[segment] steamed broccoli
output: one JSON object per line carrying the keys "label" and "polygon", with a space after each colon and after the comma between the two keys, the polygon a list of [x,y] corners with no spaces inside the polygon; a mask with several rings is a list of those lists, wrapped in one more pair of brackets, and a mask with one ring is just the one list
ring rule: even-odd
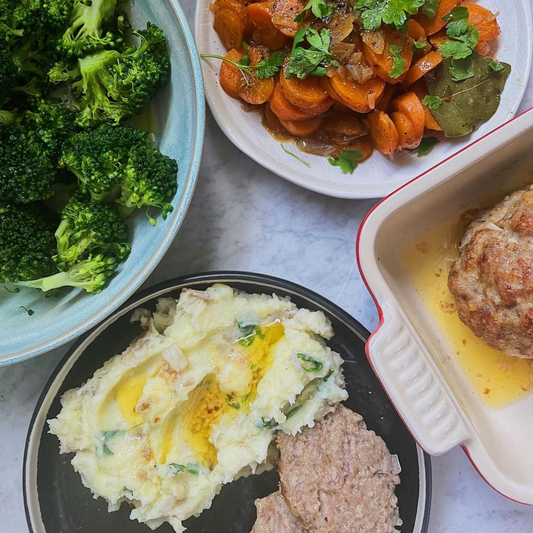
{"label": "steamed broccoli", "polygon": [[110,253],[119,259],[123,259],[129,255],[131,248],[128,242],[128,227],[114,208],[108,205],[96,205],[89,198],[77,192],[70,200],[64,208],[61,215],[61,222],[55,234],[57,241],[58,254],[53,258],[61,271],[66,271],[90,254]]}
{"label": "steamed broccoli", "polygon": [[[79,79],[72,84],[74,91],[78,93],[81,113],[78,123],[85,128],[103,121],[118,124],[121,120],[129,118],[143,111],[155,94],[168,80],[170,65],[165,36],[157,26],[148,23],[146,30],[132,32],[142,40],[139,47],[132,46],[122,52],[115,50],[105,50],[79,60]],[[59,72],[69,72],[68,77],[76,74],[75,68],[70,69],[63,64]]]}
{"label": "steamed broccoli", "polygon": [[74,136],[64,145],[59,165],[66,167],[78,177],[80,188],[84,193],[89,193],[95,202],[115,201],[130,210],[144,206],[153,206],[162,210],[163,219],[173,210],[172,205],[166,200],[173,197],[177,190],[177,179],[178,165],[174,160],[162,154],[150,145],[148,133],[125,126],[117,127],[104,124],[94,130],[82,132]]}
{"label": "steamed broccoli", "polygon": [[10,53],[6,51],[0,50],[0,106],[4,105],[11,94],[17,83],[16,81],[16,77],[18,70]]}
{"label": "steamed broccoli", "polygon": [[0,0],[0,48],[5,49],[9,49],[18,39],[24,35],[24,28],[21,26],[27,15],[26,9],[21,5],[16,5],[10,0]]}
{"label": "steamed broccoli", "polygon": [[[112,22],[114,18],[117,0],[94,0],[90,2],[83,0],[74,0],[73,7],[70,17],[69,26],[60,40],[58,50],[65,56],[82,57],[105,48],[116,48],[123,44],[122,34],[111,31]],[[118,21],[113,25],[120,26],[122,22]],[[123,19],[123,13],[117,16]]]}
{"label": "steamed broccoli", "polygon": [[50,211],[35,204],[27,205],[7,205],[0,208],[0,282],[11,282],[15,283],[50,275],[58,271],[52,258],[56,251],[56,241],[54,237],[54,231],[59,221]]}
{"label": "steamed broccoli", "polygon": [[54,159],[49,148],[40,136],[38,131],[25,124],[17,124],[0,128],[0,188],[1,192],[0,203],[26,203],[38,200],[45,200],[52,195],[50,188],[57,178],[57,172]]}

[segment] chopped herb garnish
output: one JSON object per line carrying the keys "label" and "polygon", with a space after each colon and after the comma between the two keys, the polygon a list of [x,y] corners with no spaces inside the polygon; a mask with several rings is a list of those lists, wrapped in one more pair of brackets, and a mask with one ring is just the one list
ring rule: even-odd
{"label": "chopped herb garnish", "polygon": [[440,5],[440,0],[426,0],[423,6],[422,7],[422,14],[426,17],[430,19],[432,19],[436,17],[437,12]]}
{"label": "chopped herb garnish", "polygon": [[328,373],[323,379],[324,383],[326,380],[327,382],[329,378],[333,375],[334,371],[332,370],[331,369]]}
{"label": "chopped herb garnish", "polygon": [[287,412],[285,416],[286,416],[286,420],[288,420],[295,415],[298,410],[299,410],[301,406],[296,406]]}
{"label": "chopped herb garnish", "polygon": [[338,66],[338,62],[334,60],[332,52],[330,51],[331,37],[331,31],[327,29],[322,29],[320,33],[316,30],[312,28],[303,28],[297,32],[294,41],[289,62],[286,69],[286,77],[289,78],[297,77],[303,79],[310,75],[321,76],[326,76],[326,67],[331,66]]}
{"label": "chopped herb garnish", "polygon": [[428,155],[439,141],[436,137],[427,137],[423,138],[420,144],[417,148],[413,149],[407,149],[410,151],[417,153],[419,157]]}
{"label": "chopped herb garnish", "polygon": [[191,463],[186,464],[188,465],[183,465],[175,463],[170,463],[169,466],[170,466],[174,476],[181,472],[186,471],[192,474],[198,474],[199,472],[199,465]]}
{"label": "chopped herb garnish", "polygon": [[232,395],[228,394],[226,396],[226,402],[228,405],[229,406],[235,409],[240,409],[240,403],[236,402],[234,397]]}
{"label": "chopped herb garnish", "polygon": [[306,365],[302,364],[302,366],[305,371],[315,373],[320,371],[323,367],[323,363],[317,360],[306,354],[300,353],[296,355],[299,359],[306,363],[310,363],[310,365]]}
{"label": "chopped herb garnish", "polygon": [[286,148],[282,142],[281,145],[281,146],[284,152],[289,155],[291,156],[304,165],[308,167],[311,167],[310,163],[304,160]]}
{"label": "chopped herb garnish", "polygon": [[396,79],[400,77],[405,71],[405,61],[401,55],[403,50],[403,46],[397,44],[389,45],[389,50],[393,58],[393,65],[391,69],[388,74],[390,78]]}
{"label": "chopped herb garnish", "polygon": [[267,420],[263,417],[261,417],[262,424],[264,428],[266,428],[270,429],[276,426],[277,424],[275,420],[273,419]]}
{"label": "chopped herb garnish", "polygon": [[281,51],[277,51],[272,54],[255,65],[251,65],[251,60],[248,54],[248,44],[242,43],[245,48],[245,55],[237,62],[223,56],[212,54],[202,54],[201,58],[214,58],[228,63],[234,66],[240,70],[247,85],[249,88],[251,86],[251,82],[248,76],[255,74],[259,79],[266,79],[275,76],[279,71],[285,60],[286,54]]}
{"label": "chopped herb garnish", "polygon": [[422,104],[429,107],[430,110],[435,110],[439,108],[442,104],[443,102],[443,98],[439,96],[426,95],[422,101]]}
{"label": "chopped herb garnish", "polygon": [[260,326],[251,324],[247,324],[237,323],[242,335],[237,340],[239,345],[247,347],[252,345],[254,341],[256,336],[261,339],[264,339],[264,335]]}
{"label": "chopped herb garnish", "polygon": [[103,451],[104,455],[109,456],[115,455],[114,454],[109,448],[106,443],[105,445],[104,443],[103,447]]}
{"label": "chopped herb garnish", "polygon": [[313,13],[316,18],[323,19],[331,16],[335,9],[335,4],[326,2],[325,0],[309,0],[308,4],[304,8],[295,18],[294,21],[298,23],[302,21],[309,10]]}
{"label": "chopped herb garnish", "polygon": [[380,28],[382,24],[394,25],[398,30],[407,22],[408,16],[417,14],[420,7],[424,6],[425,0],[359,0],[355,5],[355,9],[362,10],[362,19],[363,25],[366,30],[376,30]]}
{"label": "chopped herb garnish", "polygon": [[499,62],[495,60],[491,60],[488,65],[493,71],[498,72],[504,69],[504,66]]}
{"label": "chopped herb garnish", "polygon": [[22,305],[18,308],[23,310],[30,316],[34,315],[35,311]]}
{"label": "chopped herb garnish", "polygon": [[414,40],[413,45],[414,49],[418,50],[423,49],[428,45],[428,42],[422,39],[420,39],[415,41]]}
{"label": "chopped herb garnish", "polygon": [[343,173],[348,174],[352,174],[357,167],[359,162],[364,158],[363,154],[361,150],[355,149],[357,150],[344,150],[340,152],[338,158],[328,158],[329,163],[333,166],[340,167]]}
{"label": "chopped herb garnish", "polygon": [[107,442],[115,437],[120,436],[126,434],[126,430],[118,429],[116,430],[102,431],[101,436],[103,440],[103,451],[104,455],[110,456],[115,454],[111,450],[107,445]]}

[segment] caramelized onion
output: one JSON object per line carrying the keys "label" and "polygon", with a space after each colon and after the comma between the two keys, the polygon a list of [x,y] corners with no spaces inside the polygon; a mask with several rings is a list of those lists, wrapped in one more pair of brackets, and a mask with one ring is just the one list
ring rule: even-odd
{"label": "caramelized onion", "polygon": [[366,31],[362,33],[361,37],[363,41],[375,54],[380,55],[384,52],[385,46],[385,38],[384,34],[382,30],[378,30],[374,31]]}
{"label": "caramelized onion", "polygon": [[346,61],[354,54],[355,48],[355,44],[342,42],[338,42],[331,46],[331,51],[334,57],[338,62],[342,62]]}
{"label": "caramelized onion", "polygon": [[334,156],[337,150],[335,146],[329,144],[318,140],[297,140],[296,144],[301,151],[312,154],[316,155],[325,156]]}
{"label": "caramelized onion", "polygon": [[366,65],[360,62],[353,64],[350,62],[346,67],[347,76],[357,83],[362,84],[366,83],[374,77],[374,73],[372,69]]}

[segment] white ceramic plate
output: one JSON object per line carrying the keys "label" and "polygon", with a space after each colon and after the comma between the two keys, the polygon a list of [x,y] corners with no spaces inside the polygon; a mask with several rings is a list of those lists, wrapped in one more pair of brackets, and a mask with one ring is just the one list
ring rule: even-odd
{"label": "white ceramic plate", "polygon": [[[439,144],[429,156],[420,158],[409,152],[399,153],[389,159],[377,152],[352,175],[345,175],[337,168],[331,167],[325,158],[305,154],[301,156],[312,165],[309,169],[283,152],[280,144],[264,130],[256,113],[244,113],[239,102],[227,96],[219,85],[218,76],[220,61],[214,59],[202,60],[206,97],[217,122],[229,139],[241,150],[264,167],[284,178],[305,188],[330,196],[345,198],[377,198],[385,196],[410,180],[418,176],[514,116],[522,99],[529,77],[533,45],[530,0],[507,0],[503,10],[501,0],[481,0],[479,3],[495,12],[500,12],[499,21],[502,31],[497,43],[497,58],[512,65],[513,71],[507,83],[499,110],[492,119],[471,135],[459,140],[448,140]],[[198,0],[196,12],[195,31],[196,42],[200,53],[225,54],[225,49],[213,28],[213,16],[209,9],[212,0]],[[293,144],[290,151],[299,152]]]}
{"label": "white ceramic plate", "polygon": [[533,505],[533,462],[529,458],[533,438],[533,393],[511,404],[498,408],[491,407],[479,398],[454,354],[454,343],[425,304],[415,284],[402,264],[401,254],[407,244],[417,240],[427,230],[480,204],[491,205],[510,192],[533,180],[531,156],[531,138],[533,134],[533,108],[433,170],[390,196],[371,211],[361,227],[358,242],[358,256],[361,273],[378,306],[380,324],[367,343],[367,354],[375,372],[406,425],[423,449],[432,455],[441,455],[458,445],[462,447],[480,474],[493,488],[513,500]]}

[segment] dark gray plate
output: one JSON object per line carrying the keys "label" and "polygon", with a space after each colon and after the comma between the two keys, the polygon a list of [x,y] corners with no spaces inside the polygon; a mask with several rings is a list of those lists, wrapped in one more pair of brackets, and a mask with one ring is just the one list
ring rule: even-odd
{"label": "dark gray plate", "polygon": [[[402,466],[401,485],[397,488],[401,517],[404,523],[401,533],[425,533],[428,528],[431,487],[430,459],[419,448],[403,424],[373,373],[365,355],[365,343],[369,334],[357,321],[328,300],[298,285],[268,276],[247,273],[217,272],[172,280],[151,288],[136,295],[103,323],[80,338],[60,363],[44,389],[33,416],[26,443],[23,480],[27,521],[31,533],[90,533],[99,532],[148,533],[149,527],[129,520],[130,506],[124,504],[118,512],[108,513],[104,499],[94,499],[70,464],[72,455],[60,455],[57,437],[47,434],[46,420],[55,417],[61,409],[59,399],[65,391],[83,384],[109,358],[125,349],[140,332],[140,325],[130,323],[131,312],[138,307],[154,309],[158,298],[165,296],[178,297],[184,286],[202,290],[216,282],[223,282],[237,289],[251,293],[273,293],[289,297],[299,307],[323,311],[332,322],[336,336],[327,344],[345,359],[344,370],[349,397],[346,405],[363,416],[368,426],[384,439],[392,454],[398,454]],[[276,491],[278,479],[275,471],[258,476],[251,476],[227,485],[215,499],[212,508],[185,522],[188,533],[249,533],[255,520],[254,500]],[[170,533],[174,530],[167,523],[157,530],[161,533]]]}

